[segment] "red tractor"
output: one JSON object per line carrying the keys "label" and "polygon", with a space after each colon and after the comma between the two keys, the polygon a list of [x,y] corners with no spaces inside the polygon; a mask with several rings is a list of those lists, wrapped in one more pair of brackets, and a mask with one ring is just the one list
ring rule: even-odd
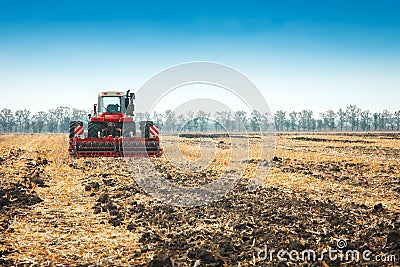
{"label": "red tractor", "polygon": [[99,157],[103,156],[108,157],[157,157],[161,156],[162,150],[160,143],[158,128],[154,125],[152,121],[140,121],[140,136],[137,136],[136,125],[134,118],[134,106],[133,101],[136,95],[128,90],[126,93],[113,91],[105,92],[100,92],[98,98],[98,104],[94,105],[93,114],[89,115],[88,129],[86,138],[84,133],[83,122],[79,121],[70,121],[69,146],[68,150],[71,156],[78,157]]}

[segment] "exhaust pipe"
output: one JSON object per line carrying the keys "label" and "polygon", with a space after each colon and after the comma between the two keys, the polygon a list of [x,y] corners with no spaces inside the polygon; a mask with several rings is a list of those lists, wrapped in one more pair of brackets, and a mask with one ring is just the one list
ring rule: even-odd
{"label": "exhaust pipe", "polygon": [[135,99],[135,95],[134,93],[130,93],[130,90],[128,90],[126,94],[125,103],[129,103],[127,104],[126,105],[126,115],[131,116],[135,115],[134,114],[134,107],[133,100]]}

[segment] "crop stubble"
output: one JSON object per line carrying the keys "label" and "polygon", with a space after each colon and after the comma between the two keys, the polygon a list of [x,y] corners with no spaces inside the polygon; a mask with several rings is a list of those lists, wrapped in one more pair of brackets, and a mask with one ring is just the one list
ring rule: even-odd
{"label": "crop stubble", "polygon": [[[255,151],[236,164],[246,166],[245,176],[225,198],[205,206],[189,208],[181,208],[167,205],[153,199],[137,186],[124,159],[103,158],[91,159],[71,159],[66,152],[67,136],[55,134],[36,135],[0,135],[0,233],[3,237],[0,246],[0,263],[4,265],[31,264],[148,265],[156,265],[158,261],[167,264],[171,261],[180,266],[238,266],[277,264],[276,258],[273,263],[259,262],[256,257],[258,250],[266,245],[275,249],[310,249],[321,251],[329,246],[335,248],[337,239],[347,239],[351,249],[369,249],[377,253],[398,253],[400,246],[399,228],[400,222],[400,173],[398,154],[400,147],[400,139],[396,136],[382,134],[368,135],[311,134],[278,136],[276,155],[271,163],[259,158]],[[231,154],[230,141],[226,138],[216,138],[216,158],[206,170],[179,170],[165,157],[152,160],[157,169],[168,181],[187,186],[204,184],[216,179],[228,163]],[[260,160],[271,166],[263,188],[254,192],[247,191],[247,178],[253,175],[255,166]],[[179,146],[187,160],[201,157],[198,147],[200,141],[195,138],[187,138]],[[322,263],[331,266],[339,266],[341,262],[326,260]],[[383,263],[353,263],[346,264],[378,266]],[[300,265],[313,265],[306,262],[296,262]]]}

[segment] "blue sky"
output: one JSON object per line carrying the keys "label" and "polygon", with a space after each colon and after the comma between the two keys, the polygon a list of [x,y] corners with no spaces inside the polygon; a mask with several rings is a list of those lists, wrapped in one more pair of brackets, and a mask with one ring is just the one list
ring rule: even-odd
{"label": "blue sky", "polygon": [[386,108],[394,111],[400,108],[400,1],[237,1],[159,1],[12,1],[0,0],[0,109],[7,107],[14,109],[28,108],[34,111],[52,108],[60,105],[90,109],[96,98],[98,91],[136,89],[154,74],[170,66],[189,61],[211,61],[229,65],[241,71],[254,81],[259,87],[273,111],[280,109],[291,110],[311,109],[317,112],[356,104],[363,108],[378,111]]}

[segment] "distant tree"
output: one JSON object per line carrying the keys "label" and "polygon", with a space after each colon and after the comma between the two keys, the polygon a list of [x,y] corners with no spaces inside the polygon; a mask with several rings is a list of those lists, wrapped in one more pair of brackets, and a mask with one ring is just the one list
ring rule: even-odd
{"label": "distant tree", "polygon": [[318,131],[322,131],[322,129],[324,126],[325,125],[326,125],[323,120],[319,119],[317,120],[316,121],[316,130]]}
{"label": "distant tree", "polygon": [[300,114],[300,124],[302,129],[308,131],[310,131],[316,128],[316,125],[315,120],[313,117],[313,111],[309,110],[302,110]]}
{"label": "distant tree", "polygon": [[46,122],[47,130],[48,132],[53,133],[57,132],[58,128],[58,117],[55,111],[55,109],[49,109],[47,113],[44,122]]}
{"label": "distant tree", "polygon": [[171,110],[166,110],[164,116],[165,121],[164,122],[164,131],[169,132],[170,132],[174,133],[176,129],[176,119],[175,112]]}
{"label": "distant tree", "polygon": [[333,131],[336,127],[335,120],[337,115],[336,114],[333,110],[329,110],[324,113],[324,123],[327,128],[331,131]]}
{"label": "distant tree", "polygon": [[359,124],[359,116],[361,111],[358,107],[354,105],[351,105],[347,107],[347,113],[351,127],[351,131],[358,130]]}
{"label": "distant tree", "polygon": [[4,108],[6,109],[1,110],[0,113],[0,124],[3,130],[3,132],[12,132],[12,129],[14,125],[15,121],[14,115],[10,109]]}
{"label": "distant tree", "polygon": [[39,112],[35,114],[32,118],[32,128],[33,132],[38,133],[39,133],[43,132],[45,124],[45,123],[47,120],[47,113],[43,111],[39,111]]}
{"label": "distant tree", "polygon": [[275,129],[274,124],[272,120],[272,114],[267,112],[263,114],[262,113],[260,123],[260,127],[262,131],[267,131],[271,129]]}
{"label": "distant tree", "polygon": [[280,110],[274,114],[275,127],[277,131],[283,131],[285,126],[286,116],[286,111]]}
{"label": "distant tree", "polygon": [[290,129],[290,121],[286,119],[285,119],[284,123],[285,129],[285,131],[289,131]]}
{"label": "distant tree", "polygon": [[260,131],[260,126],[262,118],[261,114],[257,110],[253,110],[251,113],[250,124],[250,130],[256,132],[256,131]]}
{"label": "distant tree", "polygon": [[343,128],[347,127],[346,126],[347,119],[347,115],[346,111],[345,111],[340,108],[337,114],[339,118],[339,125],[340,131],[343,131]]}
{"label": "distant tree", "polygon": [[199,110],[196,115],[197,121],[196,119],[196,124],[198,128],[201,132],[207,131],[208,129],[208,122],[206,118],[210,117],[210,114],[205,112],[206,111]]}
{"label": "distant tree", "polygon": [[392,125],[391,118],[391,113],[387,110],[383,110],[383,112],[379,114],[378,115],[378,126],[379,130],[385,131],[386,130],[390,130],[391,128],[391,123]]}
{"label": "distant tree", "polygon": [[151,116],[150,116],[149,112],[141,113],[142,112],[137,112],[135,115],[135,121],[137,122],[144,121],[148,121],[152,120]]}
{"label": "distant tree", "polygon": [[[267,131],[272,128],[278,131],[321,131],[325,130],[334,131],[335,129],[357,131],[357,130],[368,131],[400,131],[400,110],[393,112],[386,109],[381,112],[376,112],[373,114],[368,110],[362,110],[354,105],[349,105],[345,110],[340,109],[336,112],[329,110],[319,114],[319,117],[315,118],[312,110],[303,110],[300,112],[291,111],[286,118],[286,111],[282,110],[275,112],[273,116],[269,113],[262,114],[258,111],[254,110],[249,115],[244,111],[237,111],[233,113],[230,111],[221,111],[215,112],[214,116],[215,120],[210,120],[211,115],[203,111],[199,111],[196,115],[192,112],[176,115],[172,110],[168,110],[163,114],[155,111],[150,119],[150,113],[137,113],[135,120],[138,121],[151,120],[163,130],[168,132],[185,131],[207,131],[211,130],[220,131],[225,129],[228,131],[242,131],[246,130],[253,131]],[[29,110],[18,110],[14,112],[6,108],[0,111],[0,131],[5,132],[33,132],[38,133],[46,131],[51,132],[65,132],[69,129],[69,120],[76,120],[83,121],[87,129],[88,113],[86,110],[72,109],[60,106],[55,109],[51,109],[47,112],[41,111],[32,116]]]}
{"label": "distant tree", "polygon": [[[71,115],[71,111],[69,107],[59,106],[61,107],[57,107],[55,111],[56,112],[58,127],[58,132],[63,132],[65,133],[69,131],[69,123]],[[85,120],[86,122],[86,117]]]}
{"label": "distant tree", "polygon": [[216,112],[215,113],[215,117],[218,122],[223,126],[224,126],[227,131],[232,131],[234,126],[233,124],[232,117],[232,113],[229,111],[218,111]]}
{"label": "distant tree", "polygon": [[162,114],[155,111],[153,113],[153,120],[154,124],[156,124],[159,128],[160,130],[164,130],[164,124],[163,119],[164,119]]}
{"label": "distant tree", "polygon": [[379,128],[379,121],[380,115],[378,113],[374,113],[373,116],[373,126],[375,131],[377,131]]}
{"label": "distant tree", "polygon": [[185,114],[178,114],[180,115],[176,116],[176,128],[178,132],[182,130],[182,128],[184,125],[186,121],[186,119],[184,115]]}
{"label": "distant tree", "polygon": [[294,111],[292,111],[289,115],[290,127],[291,131],[297,131],[295,130],[299,131],[299,125],[298,123],[299,113],[298,113]]}
{"label": "distant tree", "polygon": [[382,131],[383,130],[393,130],[394,128],[393,116],[392,115],[390,111],[385,109],[381,114]]}
{"label": "distant tree", "polygon": [[185,131],[189,131],[189,132],[193,130],[194,130],[194,112],[190,111],[186,114],[186,116],[185,123],[183,127],[184,127],[183,130]]}
{"label": "distant tree", "polygon": [[400,110],[395,112],[394,111],[394,115],[396,127],[397,132],[398,131],[400,131]]}
{"label": "distant tree", "polygon": [[88,121],[88,116],[89,112],[88,111],[79,109],[73,108],[71,112],[70,113],[70,120],[79,121],[84,121],[82,122]]}
{"label": "distant tree", "polygon": [[25,111],[24,109],[22,115],[22,119],[24,130],[24,132],[28,132],[30,131],[31,123],[30,115],[31,113],[30,111],[25,109]]}
{"label": "distant tree", "polygon": [[23,111],[21,110],[17,110],[15,113],[16,130],[16,132],[22,132],[23,118]]}
{"label": "distant tree", "polygon": [[387,130],[394,131],[396,126],[396,119],[394,114],[387,110]]}
{"label": "distant tree", "polygon": [[311,120],[311,128],[309,128],[313,131],[315,131],[317,126],[317,124],[316,119],[312,117]]}
{"label": "distant tree", "polygon": [[237,131],[245,131],[249,128],[248,125],[247,112],[243,111],[236,111],[234,114],[235,123]]}
{"label": "distant tree", "polygon": [[360,126],[361,130],[365,131],[369,131],[371,127],[370,125],[372,118],[371,119],[371,114],[369,110],[365,110],[360,113]]}

